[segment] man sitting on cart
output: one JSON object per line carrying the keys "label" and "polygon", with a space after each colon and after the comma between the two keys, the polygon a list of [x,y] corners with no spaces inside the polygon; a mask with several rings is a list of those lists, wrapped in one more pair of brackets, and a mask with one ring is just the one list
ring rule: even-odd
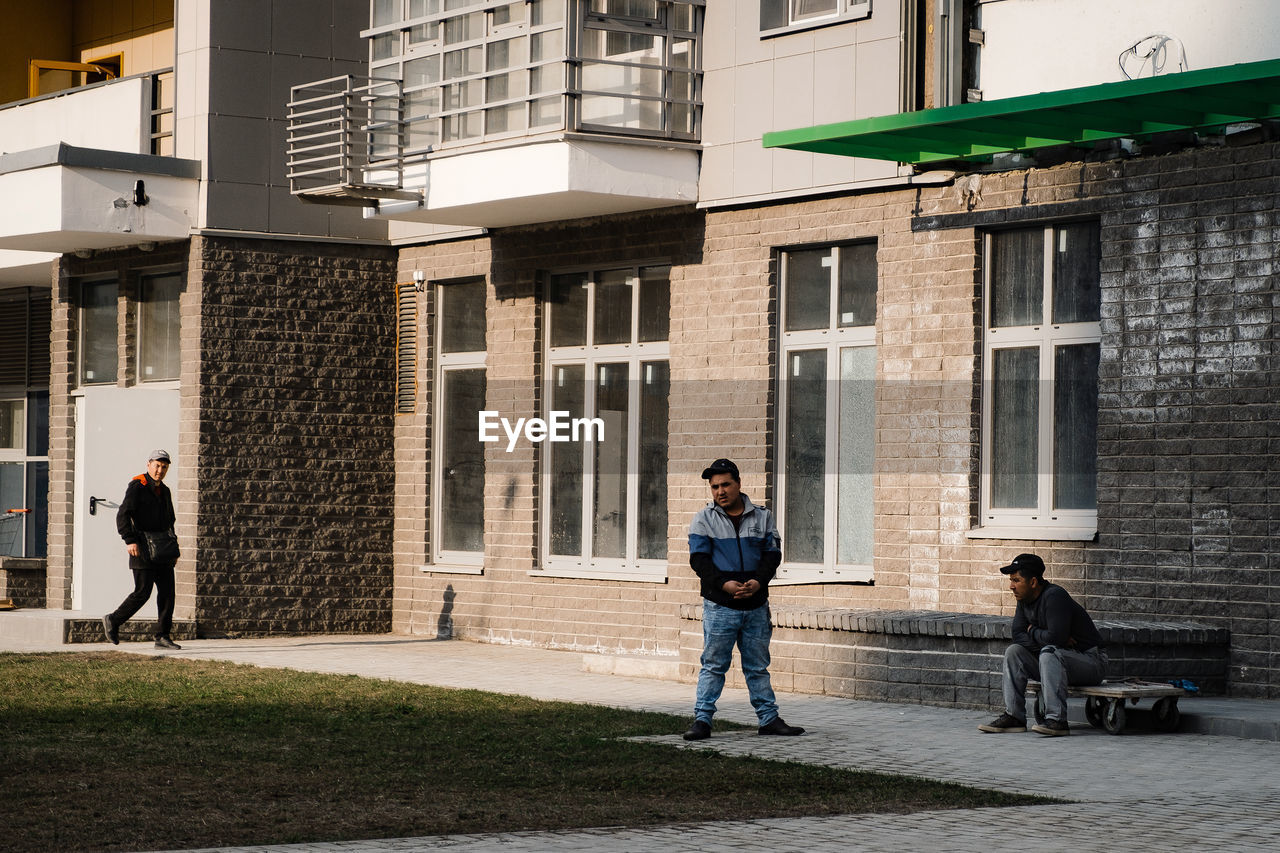
{"label": "man sitting on cart", "polygon": [[1089,614],[1062,587],[1044,580],[1045,567],[1041,558],[1033,554],[1022,554],[999,570],[1009,577],[1009,587],[1017,602],[1012,624],[1013,643],[1006,649],[1003,666],[1003,694],[1006,712],[990,723],[978,727],[980,731],[990,733],[1026,732],[1026,687],[1030,679],[1040,680],[1045,712],[1043,721],[1032,727],[1032,731],[1047,736],[1064,736],[1070,734],[1066,706],[1068,687],[1094,685],[1103,682],[1107,658],[1100,635]]}

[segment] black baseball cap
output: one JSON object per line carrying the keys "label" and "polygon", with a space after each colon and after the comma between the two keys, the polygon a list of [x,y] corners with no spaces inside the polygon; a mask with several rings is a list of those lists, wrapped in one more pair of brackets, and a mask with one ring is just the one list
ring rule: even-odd
{"label": "black baseball cap", "polygon": [[1017,572],[1027,578],[1032,577],[1043,578],[1045,567],[1043,560],[1037,555],[1024,553],[1015,557],[1011,563],[999,569],[1005,575]]}
{"label": "black baseball cap", "polygon": [[724,458],[716,460],[702,472],[702,479],[709,480],[714,476],[718,474],[731,474],[735,481],[740,481],[740,475],[737,466],[731,461]]}

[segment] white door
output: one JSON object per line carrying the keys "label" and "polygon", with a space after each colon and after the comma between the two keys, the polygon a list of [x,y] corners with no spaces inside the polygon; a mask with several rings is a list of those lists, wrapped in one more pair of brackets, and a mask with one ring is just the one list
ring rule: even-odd
{"label": "white door", "polygon": [[[128,569],[128,555],[116,527],[116,510],[130,479],[146,470],[147,457],[153,449],[162,448],[175,455],[165,483],[176,496],[184,462],[177,455],[179,393],[176,388],[144,388],[88,387],[76,401],[76,432],[73,528],[73,566],[72,605],[75,610],[103,615],[114,610],[133,588],[133,575]],[[90,515],[90,498],[99,499],[95,512]]]}

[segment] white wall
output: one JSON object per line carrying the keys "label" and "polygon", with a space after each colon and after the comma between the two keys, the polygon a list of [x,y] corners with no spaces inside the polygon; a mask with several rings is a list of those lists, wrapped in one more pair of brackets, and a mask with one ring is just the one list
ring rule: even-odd
{"label": "white wall", "polygon": [[[988,100],[1124,80],[1117,57],[1135,42],[1157,33],[1175,37],[1184,47],[1188,71],[1280,57],[1280,2],[1276,0],[1050,0],[983,0],[979,6],[979,24],[986,35],[980,53],[979,82],[984,100]],[[1165,72],[1176,72],[1180,56],[1175,43],[1169,45]]]}
{"label": "white wall", "polygon": [[738,199],[797,194],[856,183],[881,181],[897,175],[896,164],[783,150],[762,149],[762,133],[896,113],[900,110],[900,58],[901,0],[873,0],[871,17],[762,40],[759,33],[759,0],[716,0],[707,4],[703,50],[704,75],[702,140],[704,148],[699,193],[701,203],[726,203]]}
{"label": "white wall", "polygon": [[132,78],[6,108],[0,110],[0,153],[13,153],[66,143],[73,146],[131,153],[150,153],[149,116],[143,109],[149,104],[150,77]]}

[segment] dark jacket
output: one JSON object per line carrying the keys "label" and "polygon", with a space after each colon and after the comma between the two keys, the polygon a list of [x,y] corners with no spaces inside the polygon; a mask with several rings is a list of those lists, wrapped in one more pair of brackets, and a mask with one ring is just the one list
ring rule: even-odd
{"label": "dark jacket", "polygon": [[1013,641],[1038,654],[1047,645],[1084,652],[1101,645],[1102,639],[1092,619],[1082,606],[1072,598],[1066,590],[1055,584],[1045,582],[1042,591],[1036,600],[1029,604],[1019,602],[1012,623]]}
{"label": "dark jacket", "polygon": [[[700,577],[702,598],[733,609],[753,610],[765,604],[768,598],[768,587],[781,561],[780,541],[772,513],[764,507],[754,505],[746,495],[741,494],[744,506],[740,524],[737,528],[726,512],[716,504],[709,504],[696,515],[691,525],[689,535],[690,565]],[[745,582],[752,579],[759,581],[761,589],[748,599],[738,600],[723,591],[723,584],[730,580]]]}
{"label": "dark jacket", "polygon": [[129,558],[129,569],[145,569],[148,565],[145,542],[140,541],[142,531],[166,531],[173,528],[176,518],[170,490],[161,482],[154,480],[145,472],[133,478],[129,483],[117,513],[117,530],[126,544],[139,544],[141,556]]}

